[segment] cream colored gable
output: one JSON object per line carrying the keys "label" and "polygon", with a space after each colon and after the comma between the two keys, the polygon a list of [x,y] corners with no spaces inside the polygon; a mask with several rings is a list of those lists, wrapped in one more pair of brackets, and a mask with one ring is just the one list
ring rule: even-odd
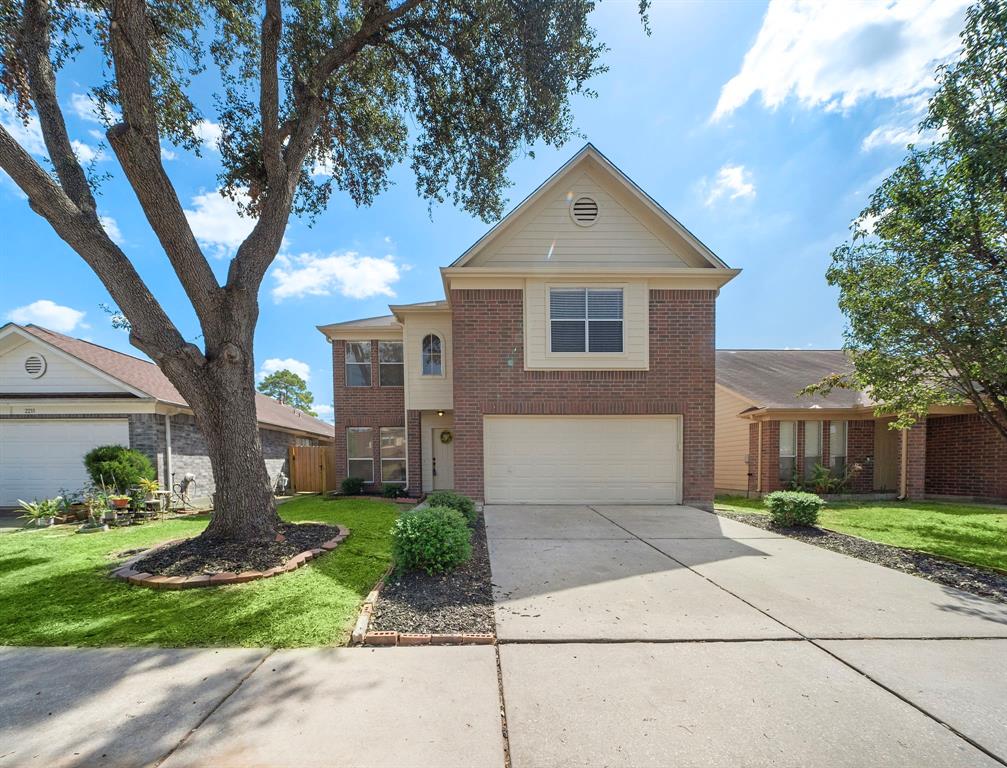
{"label": "cream colored gable", "polygon": [[[4,339],[0,349],[0,396],[5,393],[48,395],[78,393],[84,394],[105,393],[127,394],[129,390],[95,374],[73,359],[43,344],[11,335]],[[31,355],[42,355],[46,364],[45,374],[33,379],[25,370],[25,360]]]}
{"label": "cream colored gable", "polygon": [[[654,215],[618,185],[614,184],[600,171],[581,170],[570,174],[508,225],[508,230],[474,257],[466,266],[507,268],[566,267],[577,269],[607,266],[677,268],[708,265],[691,264],[683,254],[690,251],[666,234],[662,238],[655,233],[664,229]],[[595,224],[585,227],[576,223],[571,216],[571,202],[582,196],[592,197],[598,204],[599,214]]]}

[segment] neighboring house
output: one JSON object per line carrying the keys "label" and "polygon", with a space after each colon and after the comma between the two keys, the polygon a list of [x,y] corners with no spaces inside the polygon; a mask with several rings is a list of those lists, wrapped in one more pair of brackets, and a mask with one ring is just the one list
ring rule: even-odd
{"label": "neighboring house", "polygon": [[850,492],[865,494],[875,493],[908,498],[949,497],[995,500],[1007,500],[1007,442],[969,406],[933,408],[924,421],[907,430],[890,430],[891,417],[875,416],[875,405],[861,390],[835,389],[826,396],[798,396],[798,391],[832,373],[847,373],[853,368],[841,350],[719,350],[717,354],[715,483],[718,492],[765,493],[787,487],[793,477],[809,479],[817,463],[830,468],[835,476],[850,474]]}
{"label": "neighboring house", "polygon": [[[89,482],[81,458],[92,447],[116,443],[139,450],[151,458],[162,486],[181,481],[188,472],[196,475],[192,498],[208,498],[215,486],[205,443],[184,400],[155,364],[116,351],[32,325],[22,326],[11,323],[0,328],[0,506],[14,506],[18,500],[54,496],[62,489],[79,490]],[[257,408],[262,446],[271,479],[286,468],[287,446],[331,443],[333,426],[258,394]]]}
{"label": "neighboring house", "polygon": [[709,508],[713,498],[714,371],[715,301],[721,286],[737,275],[591,145],[586,146],[442,273],[446,300],[390,307],[390,316],[320,326],[332,344],[336,417],[335,444],[337,472],[363,478],[371,489],[392,482],[417,493],[450,487],[486,502],[683,502]]}

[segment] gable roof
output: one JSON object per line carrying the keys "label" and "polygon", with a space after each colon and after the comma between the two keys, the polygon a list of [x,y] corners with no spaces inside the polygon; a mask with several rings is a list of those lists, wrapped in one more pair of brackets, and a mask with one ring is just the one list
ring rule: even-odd
{"label": "gable roof", "polygon": [[460,256],[447,269],[463,267],[470,262],[482,251],[501,236],[516,219],[550,193],[568,177],[587,165],[600,168],[608,177],[626,190],[639,201],[665,225],[686,242],[704,263],[704,267],[736,273],[679,221],[659,204],[593,145],[589,142],[582,148]]}
{"label": "gable roof", "polygon": [[800,390],[830,374],[852,372],[852,365],[842,350],[738,350],[717,350],[716,355],[716,380],[718,384],[750,401],[755,409],[786,409],[791,410],[833,408],[871,408],[874,404],[863,391],[848,389],[834,389],[828,395],[798,396]]}
{"label": "gable roof", "polygon": [[[183,397],[154,363],[89,342],[31,324],[23,326],[11,323],[3,328],[12,328],[66,354],[87,366],[119,382],[135,393],[168,404],[188,407]],[[262,424],[332,438],[334,427],[329,424],[260,393],[256,393],[256,409],[258,421]]]}

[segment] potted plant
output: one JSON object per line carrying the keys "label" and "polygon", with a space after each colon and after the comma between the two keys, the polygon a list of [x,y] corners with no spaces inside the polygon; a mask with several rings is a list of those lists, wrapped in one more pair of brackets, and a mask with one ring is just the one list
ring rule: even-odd
{"label": "potted plant", "polygon": [[93,489],[85,494],[83,501],[87,509],[87,521],[76,530],[80,533],[89,533],[109,530],[108,526],[104,521],[104,517],[107,513],[111,513],[114,519],[114,511],[109,510],[109,503],[107,494],[97,489]]}
{"label": "potted plant", "polygon": [[138,488],[144,495],[143,501],[149,503],[157,500],[156,494],[161,490],[159,482],[153,479],[141,478],[138,482]]}
{"label": "potted plant", "polygon": [[122,494],[109,495],[108,499],[109,503],[117,510],[126,509],[130,502],[130,496]]}
{"label": "potted plant", "polygon": [[19,499],[18,502],[22,511],[21,518],[26,520],[26,526],[33,524],[37,527],[47,527],[53,524],[55,516],[58,511],[58,503],[57,499],[46,499],[29,502]]}

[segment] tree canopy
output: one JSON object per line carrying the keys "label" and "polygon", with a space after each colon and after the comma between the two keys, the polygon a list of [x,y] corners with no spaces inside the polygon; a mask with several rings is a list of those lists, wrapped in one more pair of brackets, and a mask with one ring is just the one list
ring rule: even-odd
{"label": "tree canopy", "polygon": [[265,377],[258,385],[258,390],[281,403],[291,406],[314,417],[318,415],[312,408],[314,398],[312,393],[308,389],[306,381],[300,376],[287,369],[282,369],[274,372]]}
{"label": "tree canopy", "polygon": [[938,70],[938,85],[920,129],[933,139],[929,145],[910,148],[904,161],[876,190],[854,226],[852,240],[835,249],[826,279],[840,289],[840,308],[849,320],[845,344],[856,368],[851,380],[835,376],[815,389],[838,385],[864,387],[883,410],[897,414],[896,426],[909,426],[935,406],[969,403],[1007,439],[1007,131],[1007,5],[996,0],[982,0],[968,10],[959,58]]}

